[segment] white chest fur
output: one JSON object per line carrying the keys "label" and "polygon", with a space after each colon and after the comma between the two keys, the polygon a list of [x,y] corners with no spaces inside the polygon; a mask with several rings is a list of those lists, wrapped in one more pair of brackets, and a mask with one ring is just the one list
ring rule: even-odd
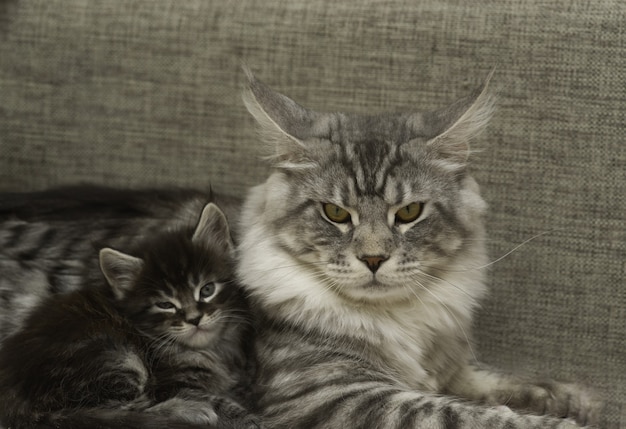
{"label": "white chest fur", "polygon": [[[251,248],[246,246],[255,235],[249,235],[244,238],[240,256],[245,259],[245,267],[240,269],[240,277],[257,301],[268,308],[282,308],[282,317],[297,325],[322,331],[329,337],[353,338],[361,343],[365,342],[373,345],[363,358],[376,361],[376,365],[397,379],[399,385],[437,392],[447,376],[440,373],[443,361],[452,358],[464,358],[469,346],[469,332],[472,312],[484,288],[479,274],[473,279],[466,273],[452,274],[432,285],[432,293],[422,294],[419,298],[411,294],[412,299],[390,306],[378,307],[374,305],[349,303],[318,281],[314,273],[294,262],[293,258],[267,240],[257,240]],[[442,356],[438,349],[443,347],[453,348]],[[459,285],[462,280],[463,290]],[[448,368],[453,363],[447,362]]]}

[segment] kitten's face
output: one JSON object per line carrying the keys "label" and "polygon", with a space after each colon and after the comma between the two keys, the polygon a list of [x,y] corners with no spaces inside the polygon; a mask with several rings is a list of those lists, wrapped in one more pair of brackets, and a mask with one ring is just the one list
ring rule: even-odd
{"label": "kitten's face", "polygon": [[129,313],[129,317],[142,333],[154,339],[163,340],[166,344],[172,341],[194,348],[204,348],[218,341],[228,328],[234,314],[240,309],[233,293],[233,286],[228,279],[232,277],[228,262],[212,255],[203,267],[181,260],[174,264],[170,261],[166,261],[160,266],[151,266],[147,263],[143,273],[139,279],[136,290],[126,297],[125,307]]}
{"label": "kitten's face", "polygon": [[157,342],[167,344],[176,343],[194,348],[204,348],[217,342],[226,335],[235,335],[238,325],[237,321],[245,310],[245,304],[240,295],[236,284],[232,283],[233,271],[232,244],[223,214],[214,205],[208,204],[195,230],[164,233],[142,245],[141,258],[108,249],[101,251],[100,262],[104,273],[113,289],[120,310],[140,332]]}

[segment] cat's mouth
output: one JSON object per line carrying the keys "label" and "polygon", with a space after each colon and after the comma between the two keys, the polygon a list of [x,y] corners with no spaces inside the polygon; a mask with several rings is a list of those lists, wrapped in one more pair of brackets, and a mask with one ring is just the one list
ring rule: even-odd
{"label": "cat's mouth", "polygon": [[201,348],[206,347],[211,344],[218,333],[217,333],[213,324],[203,324],[201,323],[197,325],[191,324],[186,325],[184,330],[177,335],[179,341],[188,346],[194,348]]}
{"label": "cat's mouth", "polygon": [[388,303],[393,301],[406,300],[406,288],[397,285],[385,283],[374,277],[368,281],[357,284],[351,284],[338,288],[339,293],[348,299],[352,301],[376,303]]}
{"label": "cat's mouth", "polygon": [[180,337],[181,342],[193,348],[201,348],[206,347],[212,343],[214,337],[215,337],[214,333],[207,329],[204,329],[200,327],[195,326],[187,330],[187,331],[184,335]]}
{"label": "cat's mouth", "polygon": [[374,279],[359,286],[358,289],[374,292],[384,291],[390,289],[389,285],[384,284],[375,278]]}

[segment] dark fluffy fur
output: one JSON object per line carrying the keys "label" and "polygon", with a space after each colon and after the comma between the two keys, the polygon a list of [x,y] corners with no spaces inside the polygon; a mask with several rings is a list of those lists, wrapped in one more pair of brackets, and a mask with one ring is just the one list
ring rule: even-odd
{"label": "dark fluffy fur", "polygon": [[143,237],[155,235],[164,230],[193,227],[206,201],[212,201],[219,205],[230,219],[238,205],[235,200],[213,195],[210,191],[167,189],[121,190],[103,187],[87,186],[75,186],[28,193],[4,193],[0,195],[0,292],[0,342],[19,327],[35,305],[47,296],[76,290],[84,284],[95,284],[102,278],[97,262],[97,250],[107,245],[123,251]]}
{"label": "dark fluffy fur", "polygon": [[[144,240],[128,255],[118,253],[113,264],[101,259],[107,283],[45,298],[26,320],[24,326],[6,340],[0,350],[0,422],[11,428],[61,427],[67,428],[176,427],[256,428],[256,418],[246,410],[252,405],[248,394],[253,369],[251,331],[247,304],[238,286],[230,280],[233,274],[232,247],[225,218],[215,206],[209,203],[196,229],[181,227]],[[201,344],[171,334],[172,329],[197,323]],[[178,304],[175,312],[159,310],[154,305],[170,297]],[[205,301],[196,297],[206,284],[217,285],[217,292]],[[128,261],[135,263],[141,261],[140,270],[116,272]],[[214,412],[219,420],[205,416]],[[201,318],[197,322],[189,321],[192,316]]]}

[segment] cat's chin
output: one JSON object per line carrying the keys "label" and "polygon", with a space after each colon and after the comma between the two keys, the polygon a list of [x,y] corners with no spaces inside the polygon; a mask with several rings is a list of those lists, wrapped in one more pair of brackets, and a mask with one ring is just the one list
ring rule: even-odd
{"label": "cat's chin", "polygon": [[201,328],[195,328],[191,330],[178,338],[178,341],[183,344],[190,348],[197,349],[205,348],[210,346],[214,341],[216,337],[215,332],[208,331]]}
{"label": "cat's chin", "polygon": [[385,284],[375,279],[359,285],[354,284],[336,288],[337,293],[345,299],[360,303],[375,304],[388,304],[406,301],[411,297],[407,295],[407,288],[402,286]]}

